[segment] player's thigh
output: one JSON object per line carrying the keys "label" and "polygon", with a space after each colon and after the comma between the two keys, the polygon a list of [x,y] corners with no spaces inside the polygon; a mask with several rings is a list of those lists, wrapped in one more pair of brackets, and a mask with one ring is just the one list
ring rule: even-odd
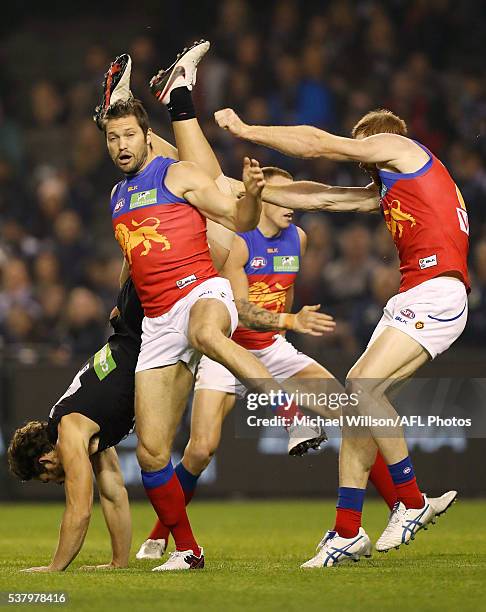
{"label": "player's thigh", "polygon": [[135,376],[135,411],[137,436],[144,447],[155,452],[162,446],[171,444],[184,411],[192,384],[192,374],[182,362],[177,362],[176,364],[160,368],[155,368],[137,372]]}
{"label": "player's thigh", "polygon": [[390,326],[385,326],[381,332],[369,346],[347,375],[348,380],[357,379],[365,379],[369,381],[375,381],[375,385],[389,386],[391,380],[403,380],[413,375],[417,369],[427,362],[430,358],[429,353],[414,339],[400,330]]}
{"label": "player's thigh", "polygon": [[293,375],[295,377],[301,379],[334,379],[334,377],[328,370],[318,363],[314,362],[315,363],[311,363],[304,368]]}
{"label": "player's thigh", "polygon": [[191,443],[202,443],[214,450],[219,444],[222,427],[224,420],[235,404],[235,395],[220,391],[208,389],[200,389],[195,391],[192,409],[191,426]]}

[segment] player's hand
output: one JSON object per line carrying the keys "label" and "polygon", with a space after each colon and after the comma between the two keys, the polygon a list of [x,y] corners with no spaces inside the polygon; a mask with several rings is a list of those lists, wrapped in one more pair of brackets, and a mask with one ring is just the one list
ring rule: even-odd
{"label": "player's hand", "polygon": [[44,573],[49,572],[60,571],[54,569],[50,566],[40,566],[38,567],[33,567],[25,569],[20,570],[21,572],[28,573]]}
{"label": "player's hand", "polygon": [[245,129],[247,126],[240,118],[233,109],[228,108],[217,111],[214,115],[215,119],[218,126],[228,131],[233,135],[237,137],[243,137]]}
{"label": "player's hand", "polygon": [[293,331],[314,336],[321,336],[325,333],[333,332],[335,328],[336,324],[332,316],[323,313],[317,312],[320,307],[320,303],[319,305],[305,306],[295,315]]}
{"label": "player's hand", "polygon": [[263,173],[257,160],[246,157],[244,158],[243,173],[243,182],[245,186],[246,193],[254,197],[259,197],[265,185],[265,181]]}

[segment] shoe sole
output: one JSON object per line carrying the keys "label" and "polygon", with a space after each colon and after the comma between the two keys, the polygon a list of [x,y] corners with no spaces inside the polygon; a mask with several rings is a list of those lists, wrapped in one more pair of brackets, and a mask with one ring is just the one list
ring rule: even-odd
{"label": "shoe sole", "polygon": [[[207,41],[203,40],[199,40],[189,47],[185,47],[177,57],[177,59],[166,69],[162,69],[150,80],[150,88],[154,96],[160,101],[166,95],[168,90],[172,85],[175,79],[172,78],[177,68],[179,63],[185,55],[199,45]],[[162,90],[160,90],[160,83],[166,77],[168,82],[164,85]]]}
{"label": "shoe sole", "polygon": [[390,548],[385,550],[381,550],[375,549],[380,553],[386,553],[394,549],[399,550],[401,545],[409,545],[411,541],[415,539],[415,535],[422,530],[427,531],[429,525],[435,525],[436,523],[435,519],[445,514],[450,507],[457,501],[458,494],[456,492],[456,495],[442,511],[438,513],[425,525],[417,530],[413,536],[411,536],[410,540],[401,544],[397,546],[393,546]]}
{"label": "shoe sole", "polygon": [[291,456],[302,456],[307,453],[309,449],[317,450],[323,442],[326,442],[328,438],[325,434],[321,434],[323,435],[301,442],[292,448],[288,453]]}

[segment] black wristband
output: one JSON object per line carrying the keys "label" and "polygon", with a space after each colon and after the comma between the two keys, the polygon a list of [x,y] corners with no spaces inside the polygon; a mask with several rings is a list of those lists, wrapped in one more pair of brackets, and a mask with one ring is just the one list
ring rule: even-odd
{"label": "black wristband", "polygon": [[181,86],[173,90],[170,95],[170,101],[167,106],[172,122],[192,119],[196,117],[195,110],[193,104],[191,93],[187,87]]}

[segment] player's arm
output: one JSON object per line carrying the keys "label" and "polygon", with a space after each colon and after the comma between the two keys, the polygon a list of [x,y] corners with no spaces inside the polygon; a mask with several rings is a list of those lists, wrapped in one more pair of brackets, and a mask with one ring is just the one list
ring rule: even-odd
{"label": "player's arm", "polygon": [[412,155],[422,159],[427,156],[424,151],[408,138],[395,134],[378,134],[361,139],[356,139],[341,137],[311,126],[257,126],[245,124],[232,109],[223,109],[215,113],[215,120],[219,126],[229,131],[236,136],[277,150],[287,155],[302,158],[313,158],[324,157],[338,161],[351,161],[367,163],[383,163],[398,167],[397,163],[405,157]]}
{"label": "player's arm", "polygon": [[379,191],[374,182],[364,187],[337,187],[309,181],[295,181],[295,182],[280,186],[266,185],[262,194],[262,198],[269,203],[295,210],[339,212],[360,212],[371,213],[379,211],[380,207]]}
{"label": "player's arm", "polygon": [[[373,182],[365,187],[338,187],[310,181],[295,181],[281,186],[266,184],[262,193],[262,201],[287,208],[313,212],[319,211],[338,212],[355,212],[374,213],[380,210],[379,190]],[[228,177],[233,192],[237,195],[241,195],[243,187],[243,182]]]}
{"label": "player's arm", "polygon": [[92,463],[99,491],[101,505],[106,524],[110,534],[112,547],[112,559],[109,564],[94,566],[89,569],[111,569],[124,568],[128,566],[129,555],[131,543],[132,528],[128,494],[124,484],[123,477],[115,448],[110,448],[93,456]]}
{"label": "player's arm", "polygon": [[239,199],[221,192],[214,181],[193,162],[180,162],[172,166],[167,173],[166,184],[172,192],[184,198],[191,204],[199,209],[203,215],[233,231],[249,231],[255,228],[259,221],[261,210],[261,192],[265,184],[263,173],[257,161],[245,157],[243,171],[243,182],[245,186],[245,195]]}
{"label": "player's arm", "polygon": [[[65,475],[64,485],[66,498],[66,505],[60,529],[58,545],[52,561],[45,571],[64,571],[77,555],[84,541],[88,528],[91,514],[93,499],[93,481],[91,464],[89,459],[88,448],[90,438],[100,430],[97,424],[82,415],[74,413],[63,417],[58,427],[58,435],[57,450],[64,469]],[[31,568],[31,572],[43,568]]]}

